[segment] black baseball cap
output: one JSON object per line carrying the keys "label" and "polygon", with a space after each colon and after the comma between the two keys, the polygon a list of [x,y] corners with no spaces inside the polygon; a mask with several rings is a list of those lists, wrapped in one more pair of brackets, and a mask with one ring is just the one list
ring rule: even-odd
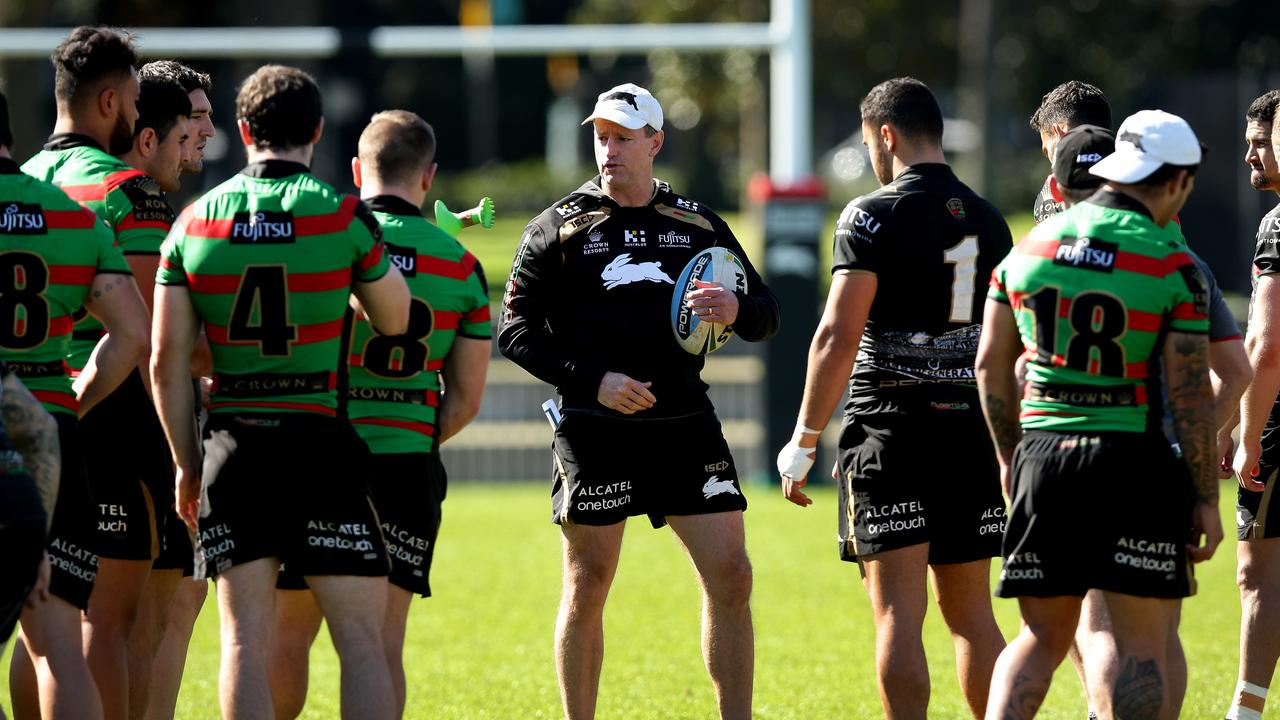
{"label": "black baseball cap", "polygon": [[1105,182],[1103,178],[1090,173],[1090,169],[1105,157],[1115,152],[1115,135],[1109,130],[1099,126],[1086,124],[1075,127],[1062,137],[1056,148],[1052,165],[1054,179],[1059,187],[1073,191],[1082,191],[1095,189]]}

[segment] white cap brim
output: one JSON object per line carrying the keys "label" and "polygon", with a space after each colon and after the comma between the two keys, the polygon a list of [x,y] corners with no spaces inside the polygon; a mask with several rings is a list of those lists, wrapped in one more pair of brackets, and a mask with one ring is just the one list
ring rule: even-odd
{"label": "white cap brim", "polygon": [[603,109],[598,109],[580,124],[584,125],[588,124],[597,118],[615,123],[625,128],[633,130],[639,129],[648,124],[644,119],[618,109],[612,108],[607,108]]}
{"label": "white cap brim", "polygon": [[1143,154],[1117,150],[1091,167],[1089,172],[1106,180],[1123,184],[1129,184],[1139,182],[1147,178],[1165,163],[1161,160]]}

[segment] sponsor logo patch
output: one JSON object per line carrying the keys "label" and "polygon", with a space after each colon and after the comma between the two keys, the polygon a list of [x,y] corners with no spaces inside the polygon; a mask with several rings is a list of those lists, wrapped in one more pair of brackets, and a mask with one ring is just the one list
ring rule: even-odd
{"label": "sponsor logo patch", "polygon": [[234,214],[230,243],[235,244],[292,244],[296,239],[292,211],[260,211],[255,213],[239,212]]}
{"label": "sponsor logo patch", "polygon": [[967,215],[962,201],[957,198],[952,198],[947,201],[946,206],[953,218],[958,221],[963,221]]}
{"label": "sponsor logo patch", "polygon": [[417,253],[415,248],[399,246],[386,242],[385,246],[392,264],[396,266],[404,277],[416,277],[416,265]]}
{"label": "sponsor logo patch", "polygon": [[1087,237],[1061,239],[1052,264],[1108,273],[1113,272],[1119,245],[1115,243]]}
{"label": "sponsor logo patch", "polygon": [[646,230],[624,230],[624,247],[644,247],[647,245],[646,238]]}
{"label": "sponsor logo patch", "polygon": [[27,204],[12,202],[0,206],[0,234],[15,235],[47,235],[47,227],[42,208],[39,204]]}
{"label": "sponsor logo patch", "polygon": [[679,235],[673,231],[668,233],[658,233],[657,238],[658,247],[663,248],[691,247],[691,236],[687,235]]}

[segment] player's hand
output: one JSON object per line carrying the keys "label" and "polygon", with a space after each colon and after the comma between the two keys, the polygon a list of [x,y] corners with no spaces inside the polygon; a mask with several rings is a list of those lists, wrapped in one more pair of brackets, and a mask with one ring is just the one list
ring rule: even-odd
{"label": "player's hand", "polygon": [[201,494],[202,490],[199,472],[193,469],[185,469],[180,466],[175,468],[175,479],[176,511],[181,520],[194,532],[198,532],[198,521],[201,512],[202,500]]}
{"label": "player's hand", "polygon": [[1246,443],[1242,442],[1235,452],[1233,467],[1238,483],[1245,491],[1262,492],[1265,488],[1265,481],[1259,480],[1260,469],[1258,463],[1261,453],[1261,443]]}
{"label": "player's hand", "polygon": [[651,408],[657,400],[648,389],[652,383],[648,382],[641,383],[624,374],[615,372],[606,372],[602,378],[597,397],[598,402],[606,407],[628,415]]}
{"label": "player's hand", "polygon": [[[811,505],[812,501],[802,490],[807,484],[807,476],[816,459],[816,435],[808,436],[796,433],[778,454],[776,462],[781,481],[782,491],[785,498],[794,504],[804,507]],[[800,440],[813,438],[815,446],[801,447]]]}
{"label": "player's hand", "polygon": [[1217,443],[1219,458],[1220,479],[1226,479],[1232,477],[1234,472],[1232,464],[1234,459],[1235,452],[1234,441],[1230,432],[1220,432],[1217,437]]}
{"label": "player's hand", "polygon": [[24,602],[25,607],[33,609],[38,605],[49,600],[49,587],[51,575],[51,565],[48,553],[44,552],[38,568],[35,584]]}
{"label": "player's hand", "polygon": [[731,326],[737,317],[739,309],[739,301],[735,293],[727,289],[722,284],[693,280],[698,289],[686,293],[686,305],[693,310],[695,316],[704,321]]}
{"label": "player's hand", "polygon": [[1217,503],[1197,502],[1193,509],[1192,524],[1193,529],[1192,542],[1187,544],[1187,549],[1190,560],[1195,563],[1202,562],[1210,559],[1223,539],[1223,531],[1219,509]]}

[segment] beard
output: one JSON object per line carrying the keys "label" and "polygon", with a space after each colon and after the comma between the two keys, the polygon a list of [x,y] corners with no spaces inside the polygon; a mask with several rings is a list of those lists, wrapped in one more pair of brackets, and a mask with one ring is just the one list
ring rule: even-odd
{"label": "beard", "polygon": [[109,141],[108,153],[115,156],[119,156],[129,152],[133,146],[133,129],[127,122],[122,112],[117,117],[110,136]]}
{"label": "beard", "polygon": [[1271,189],[1277,186],[1277,178],[1271,177],[1261,170],[1256,168],[1251,168],[1250,179],[1250,184],[1254,189],[1261,190]]}

